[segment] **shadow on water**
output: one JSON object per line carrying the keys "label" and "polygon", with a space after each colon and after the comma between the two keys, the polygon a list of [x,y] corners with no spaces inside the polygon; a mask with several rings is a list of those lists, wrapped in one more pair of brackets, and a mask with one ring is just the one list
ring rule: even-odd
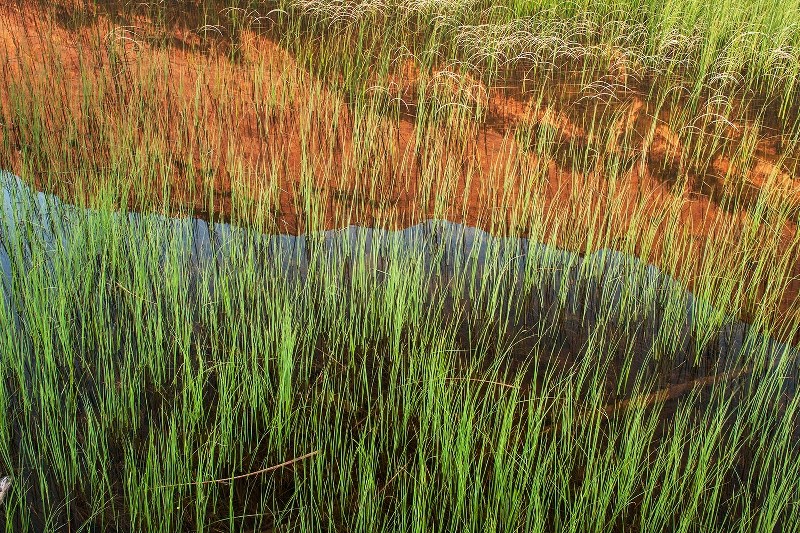
{"label": "shadow on water", "polygon": [[[663,403],[662,418],[667,425],[680,397],[696,391],[703,398],[712,385],[725,381],[735,390],[745,389],[757,365],[747,353],[759,350],[765,361],[778,360],[791,353],[791,368],[787,370],[783,393],[790,398],[796,393],[798,349],[757,334],[752,326],[721,312],[689,292],[658,268],[613,250],[603,250],[584,256],[523,238],[496,238],[481,230],[441,220],[431,220],[400,230],[354,227],[296,236],[263,234],[248,229],[196,219],[90,211],[67,205],[54,196],[34,192],[12,174],[1,174],[3,193],[0,233],[3,303],[18,329],[24,329],[25,319],[13,288],[35,262],[45,264],[45,276],[57,276],[56,253],[42,257],[40,250],[66,250],[80,242],[75,233],[86,232],[87,221],[102,218],[106,228],[125,227],[128,236],[139,235],[143,240],[120,239],[121,246],[157,251],[157,262],[182,260],[189,294],[200,289],[213,298],[229,269],[235,269],[243,257],[257,268],[283,278],[299,292],[311,280],[316,283],[337,279],[346,282],[367,272],[379,283],[388,283],[409,261],[421,267],[426,293],[445,295],[445,314],[458,321],[458,339],[467,360],[476,334],[494,335],[498,346],[508,347],[509,374],[524,372],[523,387],[535,391],[542,368],[569,373],[582,358],[594,357],[607,366],[603,408],[609,417],[634,402]],[[651,383],[652,394],[635,396],[641,382]],[[594,345],[598,330],[603,332],[603,345]],[[530,360],[533,353],[546,360]]]}

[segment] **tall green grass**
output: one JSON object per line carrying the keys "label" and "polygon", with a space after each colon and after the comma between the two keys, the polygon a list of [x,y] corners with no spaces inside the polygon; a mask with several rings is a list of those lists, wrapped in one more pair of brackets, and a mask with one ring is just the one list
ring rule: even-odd
{"label": "tall green grass", "polygon": [[[87,213],[50,202],[48,217],[32,204],[31,193],[20,188],[15,229],[4,223],[2,244],[11,259],[12,279],[2,309],[2,467],[16,482],[3,507],[7,531],[93,528],[155,531],[328,530],[604,531],[614,528],[650,530],[766,530],[797,524],[797,351],[771,341],[758,326],[728,329],[731,349],[720,353],[721,341],[708,342],[699,355],[692,343],[720,331],[707,306],[655,271],[615,255],[582,257],[535,243],[508,242],[441,224],[402,233],[360,230],[292,241],[219,225],[206,243],[201,226],[102,210]],[[663,381],[695,384],[673,397]],[[658,334],[661,342],[636,342]],[[685,314],[693,300],[693,321]]]}
{"label": "tall green grass", "polygon": [[[140,34],[93,34],[81,53],[79,103],[58,54],[21,62],[18,77],[0,77],[4,99],[0,164],[49,189],[67,186],[82,212],[51,201],[47,218],[35,207],[31,190],[13,193],[22,210],[2,206],[0,240],[12,270],[0,314],[0,471],[15,481],[0,510],[6,531],[104,530],[205,531],[766,531],[798,529],[797,351],[770,339],[796,337],[800,315],[780,308],[793,285],[798,254],[797,213],[778,181],[797,155],[797,2],[708,3],[314,2],[187,4],[202,13],[202,42],[224,44],[225,60],[211,56],[194,81],[171,77],[169,48],[151,65],[138,64],[127,48]],[[362,230],[326,238],[326,185],[378,206],[413,192],[412,219],[468,217],[471,186],[491,210],[476,217],[481,226],[512,241],[467,232],[454,250],[447,225],[407,234]],[[678,136],[671,199],[653,214],[648,190],[631,203],[616,193],[651,154],[619,126],[632,97],[644,99],[647,110]],[[564,109],[588,135],[584,144],[572,142],[547,122],[515,124],[497,135],[504,157],[488,169],[481,166],[478,146],[492,135],[490,92],[505,86],[536,112],[552,118]],[[682,216],[686,195],[713,179],[723,183],[707,238],[698,242]],[[178,226],[152,214],[195,211],[213,220],[224,214],[236,227],[213,226],[207,250],[193,254],[187,244],[204,235],[202,224]],[[758,162],[758,143],[779,136],[778,165],[755,195],[748,194],[746,169]],[[297,247],[280,246],[275,221],[289,194],[305,233]],[[249,31],[262,32],[290,53],[284,59],[251,63],[244,46]],[[572,172],[572,189],[561,202],[545,208],[550,160]],[[255,123],[237,105],[236,64],[251,73],[242,86],[254,95]],[[251,161],[233,133],[252,127],[267,155]],[[176,12],[153,3],[147,7],[157,29],[168,30]],[[362,221],[356,201],[333,214],[338,227]],[[407,60],[417,78],[399,94],[396,77]],[[738,163],[720,177],[713,164],[720,155]],[[412,122],[410,150],[400,151],[400,129]],[[604,177],[603,195],[585,185],[596,172]],[[682,283],[677,284],[641,265],[654,262]],[[639,263],[597,251],[610,249],[639,257]],[[287,166],[292,149],[298,153],[298,174]],[[282,140],[295,127],[297,147]],[[734,318],[745,313],[751,325],[744,329]],[[229,179],[230,198],[218,192]]]}

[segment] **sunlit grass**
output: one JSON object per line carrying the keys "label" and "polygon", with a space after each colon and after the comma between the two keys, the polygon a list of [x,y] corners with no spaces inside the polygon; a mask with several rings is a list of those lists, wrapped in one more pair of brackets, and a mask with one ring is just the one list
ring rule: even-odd
{"label": "sunlit grass", "polygon": [[[564,3],[454,1],[292,2],[197,6],[199,53],[158,44],[171,31],[170,11],[154,3],[136,8],[152,22],[123,30],[90,26],[79,46],[77,71],[52,47],[35,57],[7,56],[1,75],[0,164],[78,208],[41,196],[11,180],[0,220],[0,257],[7,259],[0,310],[0,470],[14,481],[0,509],[6,530],[245,531],[766,531],[799,529],[797,351],[781,341],[796,338],[800,317],[790,295],[800,251],[791,187],[800,131],[797,118],[797,2]],[[430,219],[468,220],[496,235],[434,221],[404,232],[364,229],[323,233],[324,228],[355,225],[398,226]],[[666,199],[647,189],[625,196],[633,171],[663,170]],[[684,214],[691,195],[710,195],[702,236]],[[771,170],[754,186],[751,171],[764,157],[760,146],[779,136]],[[43,19],[29,39],[56,47],[57,23]],[[639,99],[649,121],[640,140],[630,117]],[[548,190],[554,165],[569,175],[559,197]],[[525,118],[497,123],[518,99]],[[289,211],[300,237],[281,236]],[[194,215],[211,222],[168,219],[164,215]],[[496,158],[481,148],[492,140]],[[93,18],[88,7],[71,15]]]}

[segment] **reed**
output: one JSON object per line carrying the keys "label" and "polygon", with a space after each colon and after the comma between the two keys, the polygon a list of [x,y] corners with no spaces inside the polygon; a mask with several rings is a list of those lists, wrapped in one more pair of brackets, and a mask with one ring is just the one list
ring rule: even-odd
{"label": "reed", "polygon": [[321,1],[156,3],[42,1],[25,24],[13,7],[0,9],[0,17],[13,31],[0,45],[0,167],[14,171],[30,188],[3,174],[5,193],[0,219],[0,475],[14,479],[0,506],[5,530],[380,531],[752,531],[799,528],[797,359],[798,219],[798,53],[798,2],[649,2]]}

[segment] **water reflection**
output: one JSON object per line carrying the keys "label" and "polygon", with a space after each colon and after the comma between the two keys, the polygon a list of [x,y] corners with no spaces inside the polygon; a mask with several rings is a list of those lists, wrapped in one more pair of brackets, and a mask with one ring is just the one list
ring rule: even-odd
{"label": "water reflection", "polygon": [[141,246],[146,252],[156,251],[160,262],[177,258],[185,264],[190,287],[202,282],[213,296],[218,277],[244,258],[260,268],[302,285],[311,272],[335,272],[346,277],[363,268],[378,276],[416,261],[425,273],[431,290],[451,290],[451,303],[464,306],[468,317],[480,316],[485,302],[474,298],[488,288],[500,287],[501,298],[508,309],[506,329],[517,331],[532,330],[539,323],[558,323],[557,331],[549,332],[547,342],[570,357],[580,357],[596,328],[620,328],[621,352],[633,348],[635,366],[646,366],[654,353],[668,351],[673,367],[662,376],[666,384],[731,369],[746,351],[765,344],[768,355],[794,349],[776,341],[749,334],[749,325],[725,315],[695,297],[658,268],[610,249],[583,256],[526,239],[494,237],[480,229],[434,219],[400,230],[352,227],[298,236],[264,234],[236,226],[197,219],[93,211],[68,205],[51,195],[33,191],[18,178],[8,173],[0,173],[3,197],[0,231],[0,261],[4,301],[19,325],[19,317],[11,301],[15,276],[21,276],[38,261],[54,272],[54,259],[91,238],[88,233],[101,228],[118,232],[123,246]]}

